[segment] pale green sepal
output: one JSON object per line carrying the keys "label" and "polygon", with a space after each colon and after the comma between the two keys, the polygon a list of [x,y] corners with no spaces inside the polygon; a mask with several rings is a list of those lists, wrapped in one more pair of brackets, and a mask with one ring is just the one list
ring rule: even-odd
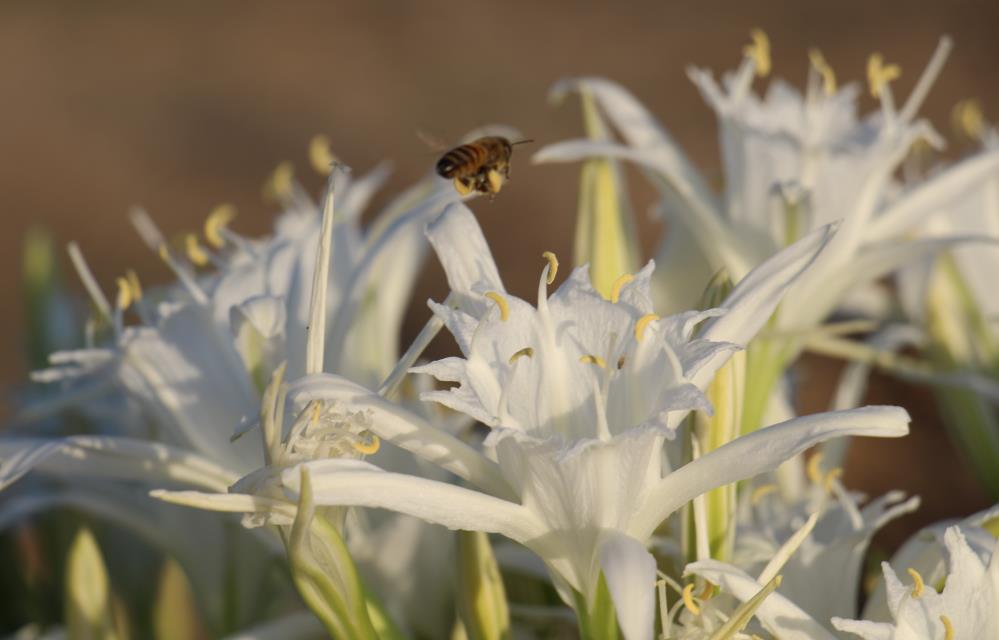
{"label": "pale green sepal", "polygon": [[83,528],[76,535],[69,551],[65,579],[65,620],[67,627],[67,637],[76,640],[106,640],[120,638],[113,621],[111,593],[108,574],[96,540],[88,529]]}
{"label": "pale green sepal", "polygon": [[711,635],[709,640],[729,640],[735,637],[749,622],[767,597],[780,586],[782,576],[778,575],[764,586],[753,598],[741,604],[725,623],[715,633]]}
{"label": "pale green sepal", "polygon": [[458,561],[458,573],[456,587],[458,612],[469,640],[504,640],[510,638],[510,625],[508,605],[501,575],[487,533],[475,531],[459,531],[457,535]]}
{"label": "pale green sepal", "polygon": [[589,605],[584,595],[574,591],[575,607],[581,640],[617,640],[619,635],[614,604],[602,573],[595,594]]}
{"label": "pale green sepal", "polygon": [[208,636],[196,604],[196,600],[189,581],[183,570],[175,560],[168,558],[164,564],[160,576],[156,599],[153,608],[153,623],[154,637],[158,640],[169,640],[175,638],[204,638]]}

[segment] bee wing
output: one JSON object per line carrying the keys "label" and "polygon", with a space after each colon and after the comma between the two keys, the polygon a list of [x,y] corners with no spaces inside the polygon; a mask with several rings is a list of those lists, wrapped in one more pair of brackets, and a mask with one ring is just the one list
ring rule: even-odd
{"label": "bee wing", "polygon": [[509,125],[495,124],[489,124],[477,128],[469,132],[462,139],[462,144],[467,143],[483,137],[496,136],[502,137],[511,140],[518,140],[523,138],[523,134],[517,129]]}
{"label": "bee wing", "polygon": [[429,148],[432,153],[439,154],[449,150],[450,146],[445,143],[442,139],[435,135],[422,130],[417,130],[416,135],[419,140]]}

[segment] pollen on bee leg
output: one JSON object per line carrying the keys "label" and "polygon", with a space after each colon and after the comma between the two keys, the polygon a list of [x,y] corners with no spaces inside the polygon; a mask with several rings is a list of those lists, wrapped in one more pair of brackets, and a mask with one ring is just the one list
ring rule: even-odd
{"label": "pollen on bee leg", "polygon": [[769,74],[771,67],[770,45],[769,38],[763,30],[755,27],[750,33],[752,39],[752,43],[744,47],[743,51],[744,55],[752,59],[754,63],[756,74],[761,77],[765,77]]}
{"label": "pollen on bee leg", "polygon": [[508,361],[510,365],[514,364],[519,358],[524,357],[532,358],[534,352],[533,348],[529,347],[524,347],[511,355]]}
{"label": "pollen on bee leg", "polygon": [[236,209],[234,205],[230,204],[221,204],[214,208],[205,220],[203,232],[208,244],[216,248],[220,248],[225,245],[225,240],[221,233],[236,216]]}
{"label": "pollen on bee leg", "polygon": [[374,455],[380,448],[380,438],[374,434],[368,434],[370,438],[352,441],[351,445],[355,450],[363,455]]}
{"label": "pollen on bee leg", "polygon": [[487,181],[489,186],[490,192],[494,194],[500,191],[504,182],[504,177],[500,172],[492,168],[487,174]]}
{"label": "pollen on bee leg", "polygon": [[185,236],[185,247],[186,253],[190,261],[195,265],[199,267],[203,267],[209,264],[210,260],[209,256],[199,242],[195,234],[191,233]]}
{"label": "pollen on bee leg", "polygon": [[634,329],[634,334],[636,342],[640,342],[645,331],[649,323],[660,319],[659,315],[652,313],[643,316],[636,321]]}
{"label": "pollen on bee leg", "polygon": [[545,251],[542,255],[548,262],[549,269],[546,280],[547,284],[550,285],[554,282],[558,270],[559,264],[557,257],[552,251]]}
{"label": "pollen on bee leg", "polygon": [[907,568],[907,573],[913,578],[913,588],[911,594],[913,598],[919,598],[923,594],[925,586],[924,580],[919,572],[913,568]]}
{"label": "pollen on bee leg", "polygon": [[900,77],[901,71],[899,65],[895,64],[885,65],[882,54],[878,53],[874,53],[868,58],[867,71],[868,80],[871,96],[875,98],[880,98],[885,86],[890,82]]}
{"label": "pollen on bee leg", "polygon": [[463,179],[459,178],[455,178],[453,181],[454,186],[459,195],[463,196],[468,195],[472,191],[472,187],[466,183]]}
{"label": "pollen on bee leg", "polygon": [[631,274],[623,274],[615,280],[612,286],[610,298],[611,302],[615,304],[619,302],[621,291],[625,285],[634,280],[634,276]]}
{"label": "pollen on bee leg", "polygon": [[693,596],[694,583],[689,583],[683,588],[682,595],[682,600],[686,608],[695,616],[700,615],[701,611],[699,606],[696,603]]}
{"label": "pollen on bee leg", "polygon": [[588,354],[580,357],[579,362],[586,364],[593,364],[601,368],[606,368],[606,363],[602,357],[596,355]]}
{"label": "pollen on bee leg", "polygon": [[484,294],[485,297],[495,302],[500,312],[500,321],[506,321],[509,316],[509,306],[507,301],[503,295],[495,291],[489,291]]}

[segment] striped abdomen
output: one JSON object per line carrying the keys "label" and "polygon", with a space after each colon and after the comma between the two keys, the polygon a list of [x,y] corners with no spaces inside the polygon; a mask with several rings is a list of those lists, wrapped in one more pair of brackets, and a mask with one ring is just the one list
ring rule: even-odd
{"label": "striped abdomen", "polygon": [[440,176],[450,179],[460,179],[476,175],[485,166],[508,160],[510,145],[506,139],[499,137],[485,137],[457,147],[444,154],[436,165],[436,171]]}

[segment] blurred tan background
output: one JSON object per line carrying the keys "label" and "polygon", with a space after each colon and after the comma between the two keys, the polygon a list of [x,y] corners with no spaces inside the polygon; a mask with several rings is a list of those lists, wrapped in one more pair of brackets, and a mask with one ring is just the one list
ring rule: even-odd
{"label": "blurred tan background", "polygon": [[[600,74],[624,84],[649,106],[709,175],[718,176],[715,120],[684,75],[688,63],[721,71],[735,67],[751,27],[763,27],[771,37],[776,75],[803,84],[809,46],[819,46],[841,80],[863,79],[866,57],[876,49],[904,69],[895,94],[906,96],[941,34],[953,35],[957,47],[923,111],[946,134],[949,109],[959,98],[980,97],[989,117],[999,113],[999,2],[722,2],[703,0],[688,3],[506,2],[477,3],[173,2],[158,5],[118,2],[6,2],[0,5],[0,76],[5,84],[0,109],[2,231],[0,235],[0,350],[0,379],[8,389],[24,380],[25,323],[19,282],[21,241],[30,224],[49,227],[60,245],[77,239],[106,290],[126,267],[135,267],[147,285],[166,279],[168,273],[140,243],[126,221],[127,207],[142,203],[169,234],[198,228],[213,205],[233,201],[241,211],[235,229],[258,234],[268,230],[274,211],[260,197],[261,183],[280,160],[294,161],[305,184],[318,189],[322,181],[307,168],[306,146],[313,133],[328,133],[338,154],[361,173],[385,158],[396,162],[388,194],[418,179],[436,160],[414,133],[420,129],[452,141],[479,124],[512,123],[538,143],[515,151],[512,182],[495,202],[474,205],[512,291],[527,295],[536,284],[543,249],[569,258],[577,192],[577,168],[530,165],[526,158],[543,144],[580,134],[578,106],[549,107],[545,92],[564,75]],[[888,533],[889,544],[919,524],[983,507],[986,500],[952,454],[926,390],[882,379],[870,400],[905,403],[915,415],[913,435],[903,441],[860,442],[851,454],[846,483],[873,492],[899,488],[925,495],[924,509]],[[804,376],[808,409],[822,408],[836,364],[812,359]],[[443,276],[432,257],[417,294],[408,336],[428,314],[421,300],[444,296]],[[634,201],[649,254],[662,230],[643,215],[652,194],[636,179]],[[81,291],[74,276],[67,285]]]}

